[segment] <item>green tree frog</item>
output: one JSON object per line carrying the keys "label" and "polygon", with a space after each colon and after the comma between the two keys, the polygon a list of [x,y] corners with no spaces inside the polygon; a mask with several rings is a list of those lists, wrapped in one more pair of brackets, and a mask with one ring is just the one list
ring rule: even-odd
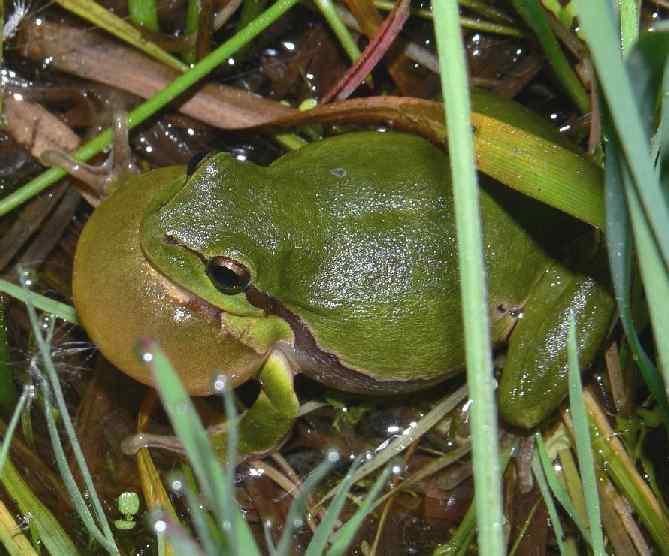
{"label": "green tree frog", "polygon": [[[107,358],[135,379],[150,384],[152,379],[133,351],[137,337],[148,336],[158,339],[192,395],[210,395],[214,376],[224,376],[232,387],[256,376],[263,385],[260,396],[241,421],[241,452],[258,453],[273,447],[288,431],[298,409],[292,378],[298,371],[334,388],[362,394],[389,395],[421,390],[464,370],[464,345],[452,195],[447,154],[422,138],[401,132],[351,132],[315,142],[263,168],[222,153],[209,155],[187,173],[183,167],[165,168],[125,179],[92,216],[81,235],[74,268],[74,301],[85,328]],[[504,420],[522,428],[533,427],[558,406],[566,394],[566,334],[570,311],[577,320],[581,366],[589,365],[610,329],[614,305],[607,282],[603,255],[590,230],[566,216],[481,176],[481,206],[493,347],[509,345],[497,396]]]}

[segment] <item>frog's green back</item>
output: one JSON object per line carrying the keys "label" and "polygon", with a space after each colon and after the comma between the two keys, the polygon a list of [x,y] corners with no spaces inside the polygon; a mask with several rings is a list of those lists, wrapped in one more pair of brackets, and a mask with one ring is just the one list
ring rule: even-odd
{"label": "frog's green back", "polygon": [[[249,266],[255,287],[275,299],[304,322],[321,349],[337,356],[342,364],[381,380],[436,379],[460,368],[464,360],[453,204],[447,155],[420,137],[397,133],[360,132],[343,135],[318,142],[285,156],[267,170],[240,163],[225,155],[219,155],[214,172],[216,185],[209,182],[198,192],[184,191],[165,210],[161,219],[168,230],[185,230],[177,240],[207,256],[230,256]],[[544,207],[494,184],[482,190],[481,207],[484,223],[494,341],[501,341],[514,323],[513,308],[521,305],[546,263],[546,255],[525,230],[532,227],[542,235],[556,215]],[[521,203],[514,220],[502,206],[516,201]]]}

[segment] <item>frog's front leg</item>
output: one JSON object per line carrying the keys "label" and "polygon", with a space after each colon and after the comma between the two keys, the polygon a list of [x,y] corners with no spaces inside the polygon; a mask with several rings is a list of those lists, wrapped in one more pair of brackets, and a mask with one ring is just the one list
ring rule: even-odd
{"label": "frog's front leg", "polygon": [[138,168],[133,161],[128,136],[128,120],[126,111],[118,109],[114,111],[113,130],[114,137],[112,145],[112,150],[105,162],[98,166],[87,164],[77,160],[65,152],[56,150],[48,150],[43,152],[40,157],[43,164],[54,167],[60,167],[72,176],[85,183],[98,193],[98,197],[104,197],[108,194],[110,185],[117,181],[120,176],[127,173],[138,173]]}
{"label": "frog's front leg", "polygon": [[577,341],[580,367],[584,369],[590,365],[606,337],[611,324],[615,306],[606,275],[603,252],[599,251],[593,258],[588,273],[573,269],[561,262],[555,262],[547,268],[528,298],[522,315],[511,335],[506,361],[502,374],[499,389],[499,403],[501,414],[508,423],[525,428],[534,427],[559,406],[568,393],[567,339],[570,312],[576,321]]}
{"label": "frog's front leg", "polygon": [[[282,353],[274,350],[267,358],[259,371],[258,378],[261,384],[260,393],[250,408],[243,413],[237,422],[238,436],[237,458],[242,460],[248,457],[262,455],[278,447],[289,432],[298,414],[299,401],[294,390],[293,369],[290,363]],[[129,438],[124,441],[122,449],[127,454],[134,454],[141,448],[158,448],[183,453],[183,448],[179,440],[173,436],[156,435],[142,433]],[[229,421],[209,428],[210,437],[213,447],[222,459],[226,459]]]}
{"label": "frog's front leg", "polygon": [[[291,429],[299,411],[299,402],[294,389],[293,370],[289,362],[281,352],[273,351],[263,364],[258,377],[261,384],[261,391],[252,406],[243,414],[238,423],[238,456],[242,458],[266,453],[278,446]],[[212,442],[217,452],[224,458],[227,448],[227,435],[224,430],[210,429]]]}

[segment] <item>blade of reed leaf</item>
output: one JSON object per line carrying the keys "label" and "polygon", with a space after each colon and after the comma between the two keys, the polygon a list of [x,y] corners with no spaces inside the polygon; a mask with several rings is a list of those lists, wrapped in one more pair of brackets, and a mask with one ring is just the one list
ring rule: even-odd
{"label": "blade of reed leaf", "polygon": [[588,95],[580,80],[572,68],[548,22],[546,14],[540,3],[533,0],[512,0],[513,6],[533,31],[543,50],[551,66],[562,86],[576,106],[584,113],[588,112],[590,108],[590,103]]}
{"label": "blade of reed leaf", "polygon": [[476,171],[474,160],[471,115],[464,48],[460,31],[458,5],[456,0],[436,0],[433,4],[435,29],[447,126],[453,184],[465,341],[467,380],[472,403],[471,414],[471,430],[479,551],[489,556],[502,555],[505,551],[502,527],[504,523],[501,498],[501,482],[498,443],[497,415],[491,357],[488,318]]}
{"label": "blade of reed leaf", "polygon": [[[660,363],[660,368],[664,375],[665,392],[669,386],[669,344],[662,339],[669,337],[669,313],[666,309],[666,304],[669,294],[669,270],[662,260],[661,247],[656,240],[641,206],[638,185],[633,182],[630,161],[625,164],[619,165],[637,250],[639,265],[648,301],[648,305]],[[669,59],[669,32],[659,30],[652,33],[644,33],[628,53],[625,65],[631,79],[635,102],[638,107],[649,144],[654,133],[657,114],[657,104],[665,77],[663,73]],[[628,138],[621,135],[617,147],[622,151]],[[669,197],[662,195],[665,208],[669,209]],[[666,407],[666,400],[659,399],[660,407]],[[667,140],[656,134],[656,139],[661,143]],[[665,226],[669,231],[669,222],[665,222]],[[654,177],[659,175],[655,168]]]}
{"label": "blade of reed leaf", "polygon": [[575,320],[572,313],[569,320],[568,348],[569,384],[569,398],[575,433],[576,448],[586,504],[592,550],[595,556],[606,556],[604,544],[597,486],[588,419],[583,400],[583,394],[578,357]]}
{"label": "blade of reed leaf", "polygon": [[[656,244],[665,268],[669,267],[669,210],[651,161],[649,150],[649,139],[644,131],[645,115],[639,109],[631,83],[617,48],[619,42],[616,25],[613,17],[611,3],[607,0],[574,0],[581,25],[585,32],[588,45],[599,76],[601,85],[609,105],[612,120],[621,139],[621,145],[630,169],[639,202],[648,221],[651,237]],[[664,366],[669,364],[669,356]]]}
{"label": "blade of reed leaf", "polygon": [[50,298],[36,293],[0,278],[0,290],[25,303],[30,302],[37,308],[73,324],[79,324],[74,307],[54,300]]}

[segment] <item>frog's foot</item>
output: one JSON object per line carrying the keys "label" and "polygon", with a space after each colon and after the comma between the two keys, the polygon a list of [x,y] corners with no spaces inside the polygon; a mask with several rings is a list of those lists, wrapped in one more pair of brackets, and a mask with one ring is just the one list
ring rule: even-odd
{"label": "frog's foot", "polygon": [[[261,390],[255,402],[237,421],[238,433],[237,458],[242,459],[265,454],[279,446],[290,430],[299,410],[299,402],[293,388],[293,369],[283,354],[275,351],[270,354],[259,373],[259,379],[261,383]],[[183,448],[176,437],[145,434],[139,434],[128,439],[123,443],[122,450],[127,454],[134,454],[141,448],[148,447],[165,449],[183,454]],[[221,458],[225,460],[227,447],[227,431],[229,423],[209,427],[210,439],[214,448]]]}
{"label": "frog's foot", "polygon": [[606,337],[613,317],[615,304],[606,280],[573,271],[559,262],[555,262],[546,272],[531,294],[522,315],[511,336],[505,364],[499,387],[499,404],[501,413],[507,423],[526,429],[533,428],[557,408],[568,394],[568,382],[567,339],[570,312],[576,323],[579,364],[582,369],[589,367]]}
{"label": "frog's foot", "polygon": [[62,168],[74,177],[88,185],[102,196],[106,196],[110,184],[117,180],[119,176],[125,173],[137,173],[138,169],[132,160],[128,137],[127,113],[117,110],[114,114],[113,130],[114,138],[112,150],[106,161],[101,166],[95,166],[80,162],[66,153],[60,151],[50,150],[43,152],[40,158],[43,164]]}

